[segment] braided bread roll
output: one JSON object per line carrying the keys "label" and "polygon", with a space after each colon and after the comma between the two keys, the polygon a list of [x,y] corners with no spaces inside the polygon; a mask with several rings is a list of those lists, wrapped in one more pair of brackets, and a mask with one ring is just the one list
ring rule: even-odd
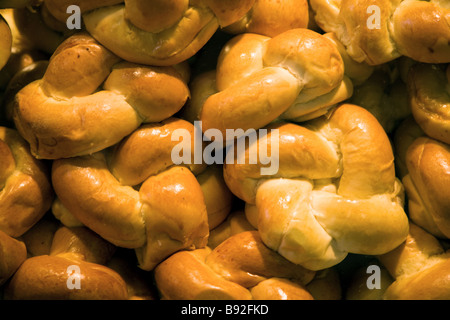
{"label": "braided bread roll", "polygon": [[314,278],[315,272],[293,264],[265,246],[256,231],[246,231],[235,234],[224,241],[213,250],[208,247],[192,251],[183,251],[175,253],[155,267],[155,282],[163,300],[223,299],[236,299],[240,300],[259,299],[267,300],[280,299],[293,299],[312,300],[312,295],[303,287]]}
{"label": "braided bread roll", "polygon": [[392,251],[378,257],[383,264],[395,280],[387,289],[383,297],[385,300],[446,300],[450,299],[450,256],[448,251],[446,252],[436,238],[418,226],[411,222],[407,239],[399,247]]}
{"label": "braided bread roll", "polygon": [[49,176],[48,169],[45,164],[37,160],[31,155],[28,144],[22,138],[16,130],[4,127],[0,127],[0,230],[13,237],[20,236],[30,229],[35,223],[39,221],[50,208],[54,195]]}
{"label": "braided bread roll", "polygon": [[402,166],[404,171],[402,179],[408,198],[408,206],[410,219],[417,225],[438,238],[450,238],[450,216],[449,212],[450,204],[450,194],[447,187],[450,182],[450,175],[448,171],[450,164],[450,146],[437,140],[428,137],[414,120],[410,118],[403,123],[396,132],[395,138],[398,143],[398,157],[399,166]]}
{"label": "braided bread roll", "polygon": [[401,56],[406,56],[418,61],[426,63],[450,63],[450,8],[447,2],[438,0],[434,1],[378,0],[341,0],[332,2],[323,0],[310,0],[310,5],[314,13],[314,18],[317,24],[326,32],[333,32],[345,46],[350,56],[357,61],[365,61],[371,65],[379,65],[395,59]]}
{"label": "braided bread roll", "polygon": [[[278,130],[278,141],[273,141],[272,134],[263,135],[242,154],[243,162],[225,163],[224,168],[224,178],[231,191],[257,213],[256,226],[264,243],[287,259],[312,270],[318,270],[334,266],[343,260],[348,253],[375,255],[390,251],[403,242],[408,232],[408,220],[403,208],[403,186],[395,175],[394,158],[390,142],[384,130],[374,116],[360,106],[341,104],[328,115],[308,122],[303,126],[292,123],[279,122],[266,128]],[[263,175],[261,168],[266,167],[260,162],[250,163],[250,154],[257,154],[257,148],[266,145],[271,151],[273,143],[279,143],[278,153],[272,156],[279,160],[278,172],[271,176]]]}
{"label": "braided bread roll", "polygon": [[450,81],[450,64],[437,65],[418,63],[410,67],[407,80],[408,89],[408,93],[411,110],[415,120],[425,133],[430,137],[450,145],[450,112],[448,106],[450,102],[450,95],[448,88]]}
{"label": "braided bread roll", "polygon": [[55,159],[71,157],[89,154],[102,150],[115,144],[144,123],[161,121],[173,115],[183,106],[189,95],[187,84],[188,72],[185,65],[176,67],[154,67],[138,65],[122,61],[86,34],[78,34],[69,38],[61,44],[52,56],[43,78],[30,83],[17,93],[13,117],[17,129],[30,144],[33,155],[38,158]]}
{"label": "braided bread roll", "polygon": [[[104,265],[111,257],[115,250],[113,246],[85,227],[73,228],[61,227],[55,232],[49,255],[40,255],[31,257],[25,260],[5,288],[5,298],[9,300],[31,300],[35,299],[44,300],[124,300],[128,298],[127,285],[119,274]],[[69,284],[73,275],[69,271],[72,266],[78,267],[79,273],[78,278],[80,286],[72,288]]]}
{"label": "braided bread roll", "polygon": [[[298,284],[294,284],[288,280],[283,278],[273,278],[263,281],[256,286],[252,288],[251,292],[254,299],[258,299],[259,296],[261,299],[280,300],[287,297],[282,295],[287,291],[291,293],[287,295],[290,299],[311,299],[310,295],[316,300],[339,300],[342,298],[340,277],[337,271],[333,267],[315,272],[314,278],[303,287],[299,288]],[[243,232],[256,231],[255,227],[246,219],[246,212],[239,210],[229,214],[226,220],[222,222],[219,226],[211,230],[209,235],[207,247],[212,250],[231,237]],[[259,236],[255,235],[259,242],[261,241]]]}
{"label": "braided bread roll", "polygon": [[[210,173],[205,173],[208,169],[205,164],[192,161],[191,165],[175,165],[172,159],[172,151],[178,143],[171,138],[175,130],[184,129],[191,134],[191,159],[194,159],[194,126],[185,120],[172,118],[162,122],[145,125],[135,131],[111,150],[97,153],[89,156],[54,160],[52,171],[52,180],[57,197],[63,206],[84,225],[93,230],[107,240],[120,247],[135,249],[140,267],[145,270],[151,270],[161,261],[173,252],[183,249],[201,248],[205,246],[209,235],[209,215],[215,224],[225,219],[229,206],[226,185],[220,186],[220,178],[214,174],[221,173],[221,170],[214,170]],[[205,180],[203,190],[197,177],[203,174],[213,174]],[[214,188],[211,195],[204,195],[205,189]],[[219,220],[216,214],[223,215]]]}
{"label": "braided bread roll", "polygon": [[217,70],[205,73],[194,79],[190,87],[192,96],[187,113],[188,119],[201,119],[203,132],[208,137],[208,129],[219,129],[225,137],[227,129],[258,129],[279,118],[302,121],[322,115],[334,105],[350,97],[352,92],[352,84],[349,77],[345,76],[343,60],[335,43],[327,37],[307,29],[291,29],[272,38],[261,35],[248,33],[234,37],[222,48],[217,64]]}
{"label": "braided bread roll", "polygon": [[177,64],[194,56],[210,39],[219,28],[223,28],[228,32],[235,33],[252,32],[271,36],[292,28],[307,27],[309,17],[307,1],[289,0],[280,4],[270,0],[221,1],[215,0],[143,0],[104,0],[95,2],[83,0],[70,1],[50,0],[45,2],[44,6],[55,19],[65,23],[69,16],[65,9],[70,5],[78,5],[82,14],[86,30],[96,39],[106,47],[124,60],[142,64],[164,66]]}

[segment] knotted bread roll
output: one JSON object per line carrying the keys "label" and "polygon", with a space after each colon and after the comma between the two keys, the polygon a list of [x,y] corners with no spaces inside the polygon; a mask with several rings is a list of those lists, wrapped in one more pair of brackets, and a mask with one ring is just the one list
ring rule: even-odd
{"label": "knotted bread roll", "polygon": [[30,229],[35,223],[39,221],[50,208],[53,198],[53,193],[48,170],[47,165],[32,157],[28,144],[21,137],[16,130],[4,127],[0,127],[0,230],[13,237],[20,236]]}
{"label": "knotted bread roll", "polygon": [[398,247],[392,251],[378,257],[382,264],[386,267],[390,274],[395,280],[386,290],[383,296],[385,300],[450,300],[450,252],[445,250],[436,238],[418,226],[411,222],[408,235],[405,241]]}
{"label": "knotted bread roll", "polygon": [[428,1],[406,0],[340,0],[336,1],[316,0],[310,0],[310,5],[314,13],[314,18],[317,24],[326,32],[333,32],[344,45],[352,58],[357,61],[364,61],[372,65],[379,65],[395,59],[401,56],[406,56],[418,61],[426,63],[450,63],[450,7],[447,1],[436,0]]}
{"label": "knotted bread roll", "polygon": [[[403,242],[408,232],[408,220],[404,210],[403,187],[395,175],[394,158],[390,142],[384,130],[374,116],[359,106],[342,104],[325,116],[307,122],[302,126],[292,123],[279,122],[267,127],[268,133],[259,137],[257,142],[247,147],[244,153],[235,155],[235,162],[224,164],[224,178],[231,191],[239,198],[246,202],[250,222],[254,221],[264,243],[290,261],[312,270],[318,270],[334,266],[343,260],[349,253],[375,255],[390,251]],[[267,166],[258,161],[252,165],[249,157],[262,147],[270,149],[272,159],[278,159],[278,171],[272,175],[264,175],[261,169]],[[278,134],[272,138],[274,128]],[[242,160],[237,164],[236,157]],[[277,144],[278,148],[271,147]]]}
{"label": "knotted bread roll", "polygon": [[395,138],[398,157],[396,160],[403,171],[402,181],[405,189],[408,200],[408,211],[411,221],[436,237],[441,238],[450,238],[450,192],[448,187],[450,183],[450,173],[448,169],[450,166],[450,146],[427,136],[413,118],[406,119],[395,133]]}
{"label": "knotted bread roll", "polygon": [[49,254],[33,256],[25,260],[5,287],[5,299],[10,300],[127,300],[128,296],[126,283],[119,274],[105,265],[114,252],[115,247],[90,230],[84,227],[74,228],[61,227],[55,232]]}
{"label": "knotted bread roll", "polygon": [[407,74],[408,93],[411,110],[415,120],[425,133],[430,137],[450,145],[450,92],[449,88],[450,84],[450,64],[444,64],[436,65],[430,64],[418,63],[411,66]]}
{"label": "knotted bread roll", "polygon": [[253,32],[272,36],[292,28],[307,27],[309,15],[307,0],[288,0],[281,4],[270,0],[221,1],[215,0],[124,0],[104,0],[95,2],[83,0],[70,1],[66,0],[47,0],[43,5],[56,20],[65,23],[71,14],[66,12],[69,5],[76,5],[80,8],[86,30],[96,39],[114,53],[125,60],[137,63],[152,65],[164,66],[177,64],[194,56],[210,39],[219,28],[224,28],[229,32],[234,33]]}
{"label": "knotted bread roll", "polygon": [[189,90],[186,84],[189,72],[186,65],[174,67],[153,67],[134,64],[122,61],[86,34],[81,33],[70,37],[59,46],[52,56],[43,78],[30,83],[16,94],[16,102],[13,115],[15,125],[23,137],[29,142],[33,155],[38,158],[56,159],[90,154],[114,145],[144,123],[161,121],[173,115],[183,106],[189,95]]}
{"label": "knotted bread roll", "polygon": [[[201,248],[206,245],[209,233],[209,217],[214,226],[224,220],[230,207],[230,192],[220,178],[222,171],[207,167],[202,161],[195,162],[194,125],[184,120],[172,118],[160,123],[148,124],[139,128],[112,149],[87,156],[53,161],[52,179],[56,194],[63,207],[82,223],[112,243],[120,247],[135,249],[140,267],[145,270],[151,270],[161,261],[174,252],[183,249]],[[172,158],[172,151],[178,143],[174,137],[177,129],[191,134],[191,164],[175,164]]]}
{"label": "knotted bread roll", "polygon": [[289,299],[300,300],[312,300],[313,298],[305,286],[313,280],[315,272],[294,264],[284,258],[264,245],[257,231],[244,231],[236,234],[228,238],[212,250],[208,247],[191,251],[181,251],[174,254],[159,264],[155,269],[155,277],[156,285],[163,300],[231,299],[246,300],[252,299],[273,300]]}
{"label": "knotted bread roll", "polygon": [[272,38],[262,35],[247,33],[233,37],[222,49],[217,62],[217,69],[200,75],[193,80],[190,86],[192,97],[186,112],[188,119],[202,120],[202,128],[206,136],[208,129],[219,129],[225,138],[227,129],[259,129],[278,118],[300,121],[320,116],[334,105],[350,97],[352,92],[352,84],[349,77],[344,74],[344,63],[336,44],[328,37],[307,29],[291,29]]}

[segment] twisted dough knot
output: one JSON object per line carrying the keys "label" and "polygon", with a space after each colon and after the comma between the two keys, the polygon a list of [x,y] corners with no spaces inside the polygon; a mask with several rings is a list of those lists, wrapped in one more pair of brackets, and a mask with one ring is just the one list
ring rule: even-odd
{"label": "twisted dough knot", "polygon": [[395,281],[386,289],[383,298],[386,300],[446,300],[450,299],[450,252],[445,250],[435,237],[410,221],[409,233],[405,241],[397,248],[385,254],[378,257]]}
{"label": "twisted dough knot", "polygon": [[352,91],[352,84],[349,78],[344,75],[344,63],[337,47],[329,38],[307,29],[293,29],[271,38],[263,35],[251,34],[238,35],[229,41],[223,48],[218,59],[217,70],[208,72],[193,80],[191,88],[192,99],[189,105],[188,117],[201,119],[204,132],[211,128],[218,129],[225,135],[227,129],[259,129],[278,118],[301,121],[322,115],[333,105],[349,97]]}
{"label": "twisted dough knot", "polygon": [[[309,287],[313,285],[317,272],[305,269],[301,266],[293,264],[274,251],[265,246],[257,231],[243,231],[229,237],[213,249],[208,247],[191,251],[181,251],[174,254],[159,264],[155,269],[155,282],[163,300],[226,299],[249,300],[311,300],[315,298],[309,291]],[[330,280],[325,291],[340,289],[340,285],[331,280],[333,275],[331,271],[326,277]]]}
{"label": "twisted dough knot", "polygon": [[395,133],[396,161],[397,165],[400,169],[402,180],[408,200],[409,217],[412,222],[438,238],[450,238],[450,191],[447,187],[450,182],[450,173],[448,169],[450,166],[450,146],[427,136],[413,118],[408,118],[399,126]]}
{"label": "twisted dough knot", "polygon": [[171,140],[175,130],[185,130],[191,134],[192,139],[191,158],[194,159],[194,126],[185,120],[172,118],[160,123],[145,125],[135,131],[112,150],[104,151],[88,156],[55,160],[53,164],[52,176],[55,192],[64,207],[83,224],[117,246],[135,249],[140,267],[145,270],[151,270],[158,263],[176,250],[205,247],[208,238],[209,229],[224,220],[231,205],[231,194],[221,177],[223,171],[192,162],[188,167],[174,165],[170,156],[177,142]]}
{"label": "twisted dough knot", "polygon": [[[224,178],[231,191],[247,203],[248,215],[257,214],[248,221],[256,221],[257,227],[265,244],[289,260],[312,270],[318,270],[332,266],[343,260],[349,252],[359,254],[381,254],[393,249],[405,240],[408,230],[408,220],[403,208],[403,187],[395,176],[394,159],[389,139],[379,123],[368,111],[355,105],[342,104],[329,114],[306,123],[304,127],[291,123],[273,124],[267,128],[278,130],[278,140],[274,142],[270,134],[259,137],[258,142],[246,148],[242,163],[225,163],[224,168]],[[269,178],[261,175],[262,163],[251,164],[249,156],[265,145],[272,149],[272,143],[278,143],[278,154],[270,156],[279,158],[279,171]]]}
{"label": "twisted dough knot", "polygon": [[13,117],[17,128],[23,137],[29,142],[33,155],[39,158],[55,159],[90,154],[111,146],[117,143],[143,123],[156,122],[168,118],[181,109],[190,94],[186,84],[188,75],[185,65],[176,67],[151,67],[134,64],[122,61],[86,34],[78,34],[67,39],[54,53],[42,79],[31,82],[17,93]]}
{"label": "twisted dough knot", "polygon": [[191,57],[201,49],[217,30],[221,27],[232,33],[243,32],[255,32],[271,35],[293,28],[307,26],[309,17],[307,1],[290,0],[281,5],[272,0],[221,1],[217,0],[115,0],[90,1],[82,0],[47,0],[44,4],[49,13],[57,20],[65,23],[68,17],[66,10],[69,5],[78,5],[82,13],[86,29],[90,34],[106,47],[125,60],[143,64],[165,66],[177,64]]}
{"label": "twisted dough knot", "polygon": [[4,127],[0,127],[0,230],[12,237],[16,237],[20,236],[28,230],[38,221],[39,221],[50,208],[53,198],[53,192],[48,171],[45,165],[30,154],[29,147],[16,130]]}
{"label": "twisted dough knot", "polygon": [[408,94],[412,113],[416,122],[428,136],[450,145],[450,64],[444,64],[438,65],[418,63],[411,66],[407,74],[407,78]]}
{"label": "twisted dough knot", "polygon": [[450,8],[447,1],[436,0],[426,1],[404,0],[365,0],[361,1],[347,0],[332,1],[318,0],[311,0],[310,5],[314,13],[314,18],[317,24],[326,32],[334,32],[343,43],[354,60],[359,61],[365,61],[372,65],[379,65],[395,59],[403,55],[424,63],[445,63],[450,62]]}
{"label": "twisted dough knot", "polygon": [[[100,300],[104,299],[123,300],[128,298],[127,286],[120,274],[105,265],[111,258],[115,251],[115,247],[87,228],[81,227],[76,228],[58,227],[53,236],[49,253],[29,257],[20,266],[5,288],[5,298],[9,300],[26,300],[33,299],[56,300]],[[75,277],[79,282],[79,287],[69,287],[77,284],[72,281]],[[71,272],[71,267],[78,267],[78,270],[73,269]],[[71,274],[72,271],[78,272],[78,274]]]}

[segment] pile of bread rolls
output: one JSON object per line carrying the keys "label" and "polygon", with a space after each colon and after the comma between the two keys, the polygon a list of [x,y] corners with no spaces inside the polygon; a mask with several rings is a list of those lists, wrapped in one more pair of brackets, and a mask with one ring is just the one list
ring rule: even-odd
{"label": "pile of bread rolls", "polygon": [[[0,0],[0,299],[27,300],[357,300],[450,299],[450,2],[442,0],[342,0],[336,1],[314,0],[100,0]],[[190,162],[173,161],[180,131],[186,133],[184,144],[190,147],[182,157]],[[268,164],[260,152],[269,150],[278,169],[266,175]],[[203,151],[215,149],[215,162],[206,160]],[[244,150],[237,150],[237,140],[245,142]],[[244,132],[230,138],[228,132]]]}

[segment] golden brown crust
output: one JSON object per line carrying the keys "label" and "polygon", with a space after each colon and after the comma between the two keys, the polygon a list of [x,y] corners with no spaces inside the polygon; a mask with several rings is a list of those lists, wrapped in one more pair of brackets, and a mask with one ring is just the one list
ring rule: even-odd
{"label": "golden brown crust", "polygon": [[395,280],[387,289],[383,297],[384,299],[389,300],[446,300],[450,299],[449,272],[450,261],[448,252],[445,252],[438,240],[432,235],[413,223],[410,223],[410,230],[407,238],[404,243],[394,250],[379,257],[380,260],[390,273]]}
{"label": "golden brown crust", "polygon": [[30,152],[28,144],[23,139],[16,130],[4,127],[0,127],[0,152],[2,159],[0,178],[0,229],[13,237],[17,237],[21,235],[31,228],[35,223],[41,219],[50,207],[54,196],[47,166],[42,162],[33,158]]}
{"label": "golden brown crust", "polygon": [[447,187],[450,182],[450,175],[448,171],[450,164],[450,146],[430,138],[424,136],[416,139],[410,146],[407,151],[406,158],[406,163],[409,174],[405,178],[404,182],[406,191],[409,199],[409,211],[411,219],[417,224],[436,236],[446,238],[450,238],[450,194]]}
{"label": "golden brown crust", "polygon": [[238,197],[257,209],[257,227],[265,244],[291,261],[313,270],[328,268],[342,261],[349,252],[372,255],[392,250],[404,240],[408,231],[408,220],[403,207],[403,187],[395,175],[393,151],[386,133],[373,115],[359,106],[342,103],[328,115],[308,122],[303,126],[291,123],[278,123],[267,128],[278,128],[279,147],[278,152],[279,166],[277,174],[267,177],[261,173],[262,163],[250,164],[249,155],[257,150],[258,145],[272,140],[268,134],[245,150],[245,164],[226,163],[224,167],[224,178],[231,191]]}
{"label": "golden brown crust", "polygon": [[70,254],[79,255],[83,261],[104,265],[109,261],[115,251],[115,247],[110,243],[106,241],[89,229],[85,227],[74,227],[70,228],[62,226],[54,233],[52,244],[49,255],[55,256],[69,253]]}
{"label": "golden brown crust", "polygon": [[203,132],[209,137],[208,129],[212,128],[220,130],[225,138],[226,129],[258,129],[279,118],[298,121],[320,116],[335,104],[349,97],[352,92],[352,83],[344,74],[343,61],[335,44],[329,38],[308,29],[299,28],[288,30],[272,38],[257,34],[248,33],[236,36],[229,40],[222,49],[217,61],[216,80],[210,71],[207,75],[200,75],[200,80],[194,79],[192,93],[188,114],[193,118],[201,119]]}
{"label": "golden brown crust", "polygon": [[147,241],[144,246],[136,250],[139,266],[145,270],[152,270],[160,262],[174,252],[184,249],[192,249],[205,247],[209,233],[208,218],[203,193],[193,173],[186,168],[176,166],[148,178],[142,185],[139,192],[141,200],[143,204],[142,209],[147,236]]}
{"label": "golden brown crust", "polygon": [[[179,111],[189,96],[189,92],[184,75],[180,75],[174,67],[156,68],[127,63],[118,64],[113,68],[120,60],[88,35],[81,33],[69,38],[61,44],[53,54],[43,78],[32,82],[17,93],[13,116],[15,125],[22,135],[30,144],[33,155],[38,158],[55,159],[91,154],[112,146],[145,122],[161,121]],[[168,97],[166,93],[169,88],[177,91]]]}
{"label": "golden brown crust", "polygon": [[204,299],[215,300],[251,300],[251,293],[245,288],[233,282],[225,280],[208,267],[204,262],[205,258],[211,250],[207,248],[191,251],[181,251],[174,254],[159,264],[155,269],[155,279],[158,290],[163,300],[200,300]]}
{"label": "golden brown crust", "polygon": [[271,37],[281,33],[290,29],[301,28],[307,28],[309,21],[308,1],[286,1],[280,2],[272,0],[256,0],[250,10],[238,21],[224,28],[225,31],[235,34],[246,33],[256,33]]}
{"label": "golden brown crust", "polygon": [[372,65],[379,65],[393,60],[401,56],[407,56],[418,61],[428,63],[448,63],[450,55],[450,28],[448,23],[450,14],[449,8],[437,2],[384,0],[364,0],[357,3],[353,0],[332,1],[318,0],[311,0],[310,4],[313,10],[316,23],[326,32],[334,32],[346,47],[349,54],[358,62],[365,61]]}
{"label": "golden brown crust", "polygon": [[[84,227],[72,228],[61,226],[54,233],[49,253],[31,256],[23,262],[5,287],[5,298],[16,300],[97,300],[122,300],[128,298],[126,284],[119,274],[105,265],[111,258],[115,247],[90,230]],[[43,238],[41,228],[34,230],[33,238]],[[45,223],[42,227],[51,226]],[[47,236],[51,232],[45,232]]]}
{"label": "golden brown crust", "polygon": [[276,278],[274,277],[260,282],[255,286],[251,288],[250,292],[255,300],[315,300],[309,291],[302,285],[298,283],[282,278]]}
{"label": "golden brown crust", "polygon": [[448,64],[435,65],[422,63],[411,66],[408,75],[407,83],[408,87],[408,94],[410,103],[411,111],[417,123],[427,135],[446,144],[450,144],[450,112],[447,107],[450,96],[447,90],[449,83],[448,74],[450,67]]}
{"label": "golden brown crust", "polygon": [[208,165],[205,171],[195,176],[202,190],[207,211],[209,229],[212,230],[224,221],[227,217],[231,210],[233,202],[233,195],[227,186],[223,178],[223,166],[218,164]]}
{"label": "golden brown crust", "polygon": [[[72,260],[59,256],[51,256],[43,255],[30,258],[25,261],[17,271],[10,281],[5,289],[5,298],[9,300],[30,300],[34,299],[43,300],[126,300],[128,296],[125,282],[116,272],[111,269],[104,266],[79,260]],[[69,267],[74,265],[79,266],[81,276],[80,289],[75,288],[71,288],[67,285],[71,275],[68,271]]]}
{"label": "golden brown crust", "polygon": [[120,5],[104,7],[85,13],[83,17],[88,32],[101,43],[125,60],[137,63],[149,65],[167,66],[176,64],[186,60],[195,54],[211,37],[219,26],[214,14],[207,8],[190,6],[183,13],[183,17],[174,24],[158,33],[152,33],[135,27],[129,23],[126,17],[125,5]]}
{"label": "golden brown crust", "polygon": [[277,277],[292,279],[304,285],[308,283],[313,279],[315,272],[304,268],[302,266],[293,264],[274,251],[265,246],[260,237],[257,231],[244,231],[236,234],[230,237],[217,246],[208,256],[205,261],[207,265],[219,275],[228,280],[248,288],[254,286],[258,283],[268,278]]}
{"label": "golden brown crust", "polygon": [[[204,163],[194,164],[188,167],[175,165],[171,158],[171,151],[175,144],[171,139],[174,130],[185,128],[189,132],[194,132],[194,126],[188,122],[180,119],[172,118],[166,121],[142,127],[134,132],[113,149],[88,156],[56,160],[53,164],[52,174],[54,187],[59,200],[66,210],[82,223],[115,245],[122,247],[135,249],[140,267],[145,270],[152,270],[159,262],[178,250],[205,247],[209,232],[208,215],[208,208],[212,215],[217,213],[215,207],[221,203],[212,203],[210,198],[206,204],[203,190],[194,173],[202,173],[205,169]],[[207,192],[219,192],[212,199],[225,195],[228,191],[224,183],[214,179],[217,190],[207,190]],[[218,208],[226,213],[227,206]],[[211,184],[206,181],[205,187]]]}
{"label": "golden brown crust", "polygon": [[305,269],[300,266],[291,263],[267,247],[262,243],[257,231],[244,231],[231,236],[214,249],[208,247],[191,251],[181,251],[174,254],[159,264],[155,270],[155,277],[156,285],[163,299],[238,299],[242,300],[253,299],[272,299],[276,300],[287,299],[294,299],[309,300],[313,298],[305,287],[314,278],[315,272]]}

